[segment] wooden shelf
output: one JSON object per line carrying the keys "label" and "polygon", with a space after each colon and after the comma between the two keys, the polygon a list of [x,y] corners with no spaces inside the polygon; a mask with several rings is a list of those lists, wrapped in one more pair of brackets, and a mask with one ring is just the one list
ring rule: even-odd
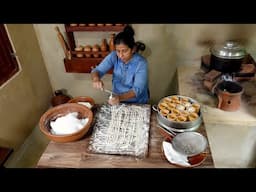
{"label": "wooden shelf", "polygon": [[102,31],[106,32],[107,31],[121,31],[123,30],[125,26],[124,25],[120,26],[68,26],[67,24],[66,29],[66,31],[69,32],[84,31]]}
{"label": "wooden shelf", "polygon": [[[107,55],[110,51],[100,51],[96,52],[90,51],[91,52],[85,51],[75,51],[76,45],[74,34],[74,32],[97,31],[108,32],[106,31],[113,32],[119,32],[123,30],[125,28],[126,24],[120,25],[105,26],[70,26],[70,24],[65,24],[65,28],[67,36],[69,47],[70,47],[71,59],[65,58],[64,61],[66,72],[73,73],[90,73],[92,69],[93,68],[97,66]],[[76,54],[83,54],[85,57],[85,54],[89,54],[93,55],[94,54],[99,54],[99,58],[78,57],[77,58]],[[111,74],[112,72],[113,71],[108,72]]]}
{"label": "wooden shelf", "polygon": [[[90,73],[92,69],[96,67],[102,60],[104,58],[73,58],[70,60],[65,58],[64,61],[66,72],[73,73]],[[107,73],[112,74],[112,70]]]}
{"label": "wooden shelf", "polygon": [[[98,57],[102,59],[110,53],[110,51],[96,51],[98,52],[90,51],[71,51],[72,57],[76,57],[76,54],[81,54],[82,52],[83,55],[88,54],[93,55],[94,54],[98,54],[102,56]],[[90,58],[81,58],[84,59],[92,59]],[[79,58],[78,58],[76,59],[81,59]]]}

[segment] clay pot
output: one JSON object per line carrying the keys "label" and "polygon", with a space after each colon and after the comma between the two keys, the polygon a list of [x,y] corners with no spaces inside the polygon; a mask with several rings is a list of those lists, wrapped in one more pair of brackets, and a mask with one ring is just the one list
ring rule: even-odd
{"label": "clay pot", "polygon": [[92,97],[86,96],[78,96],[76,97],[75,97],[69,100],[68,103],[78,103],[79,105],[79,102],[89,102],[91,105],[90,109],[92,109],[95,105],[95,101]]}
{"label": "clay pot", "polygon": [[[81,105],[74,103],[68,103],[61,105],[51,108],[44,113],[41,117],[39,123],[39,127],[41,132],[52,141],[62,143],[71,142],[79,140],[87,134],[91,126],[93,119],[93,112],[88,108],[82,105]],[[76,132],[68,134],[61,135],[57,135],[52,133],[51,130],[50,122],[53,120],[57,119],[59,117],[66,115],[72,112],[78,112],[78,117],[79,119],[84,118],[88,118],[89,120],[84,126],[84,127]]]}
{"label": "clay pot", "polygon": [[[83,51],[83,47],[81,46],[77,47],[76,46],[75,51]],[[77,53],[76,56],[80,58],[84,56],[83,53]]]}
{"label": "clay pot", "polygon": [[98,58],[99,57],[99,53],[98,53],[100,50],[100,46],[97,44],[95,44],[92,48],[93,56],[94,58]]}
{"label": "clay pot", "polygon": [[107,51],[108,49],[107,41],[104,37],[104,39],[102,39],[102,42],[100,48],[101,51]]}
{"label": "clay pot", "polygon": [[235,111],[239,109],[241,104],[241,96],[244,90],[242,86],[235,82],[231,81],[222,81],[222,82],[218,84],[216,88],[216,92],[218,97],[218,108],[223,110],[226,111]]}
{"label": "clay pot", "polygon": [[85,53],[85,55],[88,59],[89,58],[92,56],[90,52],[91,52],[92,48],[90,45],[86,45],[84,48],[84,51],[88,53]]}
{"label": "clay pot", "polygon": [[72,98],[64,94],[62,90],[56,90],[54,93],[54,97],[52,97],[51,102],[52,106],[55,106],[66,103]]}
{"label": "clay pot", "polygon": [[115,35],[115,33],[112,33],[110,36],[109,45],[109,49],[110,51],[114,51],[115,49],[114,41]]}

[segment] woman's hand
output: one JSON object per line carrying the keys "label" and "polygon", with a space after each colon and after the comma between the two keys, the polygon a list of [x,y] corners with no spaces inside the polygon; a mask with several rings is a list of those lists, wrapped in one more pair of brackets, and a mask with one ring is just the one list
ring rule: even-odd
{"label": "woman's hand", "polygon": [[104,86],[104,83],[100,80],[93,80],[92,82],[93,84],[93,88],[100,89],[102,90]]}
{"label": "woman's hand", "polygon": [[92,84],[93,88],[100,89],[102,90],[104,86],[104,84],[102,80],[101,80],[97,71],[96,71],[92,73],[91,72]]}
{"label": "woman's hand", "polygon": [[110,97],[108,101],[109,104],[112,105],[116,105],[120,103],[120,100],[118,95],[116,95],[111,97]]}

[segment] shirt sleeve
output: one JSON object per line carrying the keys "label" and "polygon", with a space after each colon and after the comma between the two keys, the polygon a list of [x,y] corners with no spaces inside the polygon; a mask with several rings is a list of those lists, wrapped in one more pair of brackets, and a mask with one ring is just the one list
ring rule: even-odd
{"label": "shirt sleeve", "polygon": [[103,75],[104,75],[111,69],[114,67],[114,63],[116,62],[116,57],[117,59],[116,53],[117,52],[113,51],[105,57],[98,66],[91,71],[91,73],[97,71],[99,74],[100,79]]}
{"label": "shirt sleeve", "polygon": [[140,60],[138,66],[136,70],[134,82],[133,89],[134,93],[135,91],[136,97],[140,96],[147,87],[148,83],[148,65],[146,60]]}

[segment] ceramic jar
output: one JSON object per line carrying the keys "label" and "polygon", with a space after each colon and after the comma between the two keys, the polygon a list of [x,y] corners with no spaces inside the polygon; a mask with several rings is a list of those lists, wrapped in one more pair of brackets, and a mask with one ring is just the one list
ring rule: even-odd
{"label": "ceramic jar", "polygon": [[84,51],[87,53],[85,53],[85,57],[90,58],[91,57],[91,53],[90,53],[92,49],[93,48],[89,45],[87,45],[84,47]]}
{"label": "ceramic jar", "polygon": [[[81,46],[77,47],[76,46],[75,51],[83,51],[83,47]],[[76,57],[80,58],[83,57],[83,53],[78,53],[77,52]]]}
{"label": "ceramic jar", "polygon": [[70,97],[69,96],[64,94],[62,90],[56,90],[54,93],[54,95],[51,100],[52,107],[53,106],[55,106],[66,103],[72,98]]}
{"label": "ceramic jar", "polygon": [[217,85],[216,90],[218,98],[218,108],[223,110],[226,111],[235,111],[239,109],[241,104],[241,96],[244,91],[243,87],[239,84],[237,82],[229,81],[223,81]]}
{"label": "ceramic jar", "polygon": [[100,46],[97,44],[95,44],[92,48],[93,56],[94,58],[98,58],[99,56]]}
{"label": "ceramic jar", "polygon": [[115,49],[114,41],[115,35],[115,33],[112,33],[110,36],[109,45],[109,49],[110,51],[114,51]]}

